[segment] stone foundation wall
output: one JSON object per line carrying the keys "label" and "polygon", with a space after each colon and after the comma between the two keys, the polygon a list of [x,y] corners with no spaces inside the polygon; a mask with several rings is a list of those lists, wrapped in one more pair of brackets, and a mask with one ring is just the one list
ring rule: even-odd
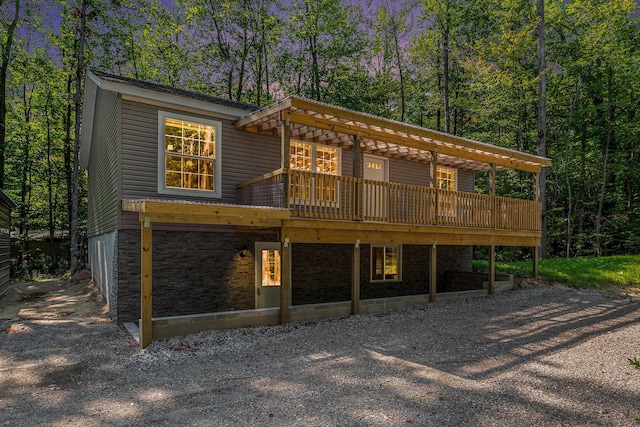
{"label": "stone foundation wall", "polygon": [[292,305],[314,304],[330,302],[351,301],[353,246],[336,244],[293,244],[291,248],[292,270]]}
{"label": "stone foundation wall", "polygon": [[[153,316],[157,317],[251,309],[255,308],[255,267],[254,248],[257,241],[268,242],[276,241],[276,234],[267,233],[153,231]],[[351,287],[353,246],[336,244],[292,244],[292,305],[316,304],[351,300]],[[429,290],[429,261],[431,246],[402,245],[402,282],[370,282],[370,245],[361,245],[361,299],[368,299],[427,294]],[[140,313],[140,231],[124,230],[118,234],[115,275],[118,295],[116,319],[119,323],[138,320]],[[438,246],[438,293],[446,290],[446,271],[472,271],[472,247]],[[241,256],[243,246],[247,248],[245,257]]]}
{"label": "stone foundation wall", "polygon": [[[153,317],[192,314],[251,309],[255,308],[255,278],[254,241],[275,241],[275,234],[214,232],[153,231]],[[137,321],[140,314],[140,232],[127,230],[119,232],[118,245],[118,305],[117,322],[122,323],[128,321]],[[241,256],[243,246],[247,248],[245,257]]]}

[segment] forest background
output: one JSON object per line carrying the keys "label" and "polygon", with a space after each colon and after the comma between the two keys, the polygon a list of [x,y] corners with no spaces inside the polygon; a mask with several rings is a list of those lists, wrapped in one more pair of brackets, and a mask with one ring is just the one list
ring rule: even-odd
{"label": "forest background", "polygon": [[[293,94],[530,153],[538,153],[540,113],[545,119],[546,156],[554,161],[546,176],[546,256],[561,257],[640,253],[640,113],[640,4],[631,0],[411,0],[407,1],[297,0],[0,0],[0,47],[2,55],[0,77],[0,185],[18,204],[13,220],[18,253],[13,263],[14,272],[67,268],[69,260],[52,252],[28,257],[30,243],[38,235],[52,241],[61,237],[67,248],[83,248],[86,205],[86,171],[77,171],[77,138],[80,125],[83,76],[88,68],[263,106]],[[533,199],[531,175],[506,170],[499,173],[497,195]],[[480,192],[488,190],[487,177],[479,173],[475,182]],[[544,34],[544,62],[539,60],[539,34]],[[527,256],[517,251],[503,251],[502,258]],[[540,76],[546,78],[546,91],[541,90]],[[72,258],[82,259],[82,253],[71,250]]]}

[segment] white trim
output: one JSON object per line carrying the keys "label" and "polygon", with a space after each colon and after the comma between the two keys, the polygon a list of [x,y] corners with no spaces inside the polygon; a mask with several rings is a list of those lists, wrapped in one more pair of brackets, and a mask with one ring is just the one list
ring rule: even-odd
{"label": "white trim", "polygon": [[[402,282],[402,244],[370,244],[370,283],[383,283]],[[397,270],[398,279],[373,279],[374,260],[373,253],[373,249],[377,247],[382,247],[387,248],[394,247],[398,249],[398,256]]]}
{"label": "white trim", "polygon": [[[222,175],[221,171],[222,167],[222,124],[218,121],[158,110],[158,160],[157,167],[158,171],[157,184],[157,190],[159,194],[163,194],[185,196],[195,196],[211,198],[222,198],[222,187],[221,183]],[[215,145],[216,156],[214,162],[214,185],[215,187],[213,191],[193,189],[166,188],[165,184],[166,180],[165,165],[165,120],[169,118],[213,126],[216,130]]]}
{"label": "white trim", "polygon": [[82,118],[80,154],[79,162],[82,169],[88,169],[89,163],[91,146],[95,111],[97,90],[97,86],[94,79],[96,76],[88,70],[85,84],[83,105]]}

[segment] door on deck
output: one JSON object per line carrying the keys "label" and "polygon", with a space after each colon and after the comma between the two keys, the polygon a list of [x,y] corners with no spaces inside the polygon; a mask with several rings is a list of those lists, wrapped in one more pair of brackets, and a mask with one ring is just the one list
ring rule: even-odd
{"label": "door on deck", "polygon": [[256,242],[255,247],[255,254],[256,282],[255,286],[256,298],[256,309],[263,308],[280,307],[281,271],[281,244],[278,242]]}
{"label": "door on deck", "polygon": [[[364,208],[365,216],[374,219],[384,219],[388,216],[389,194],[389,187],[382,185],[369,183],[364,185]],[[389,178],[389,169],[388,158],[366,154],[364,156],[364,179],[373,181],[388,182]]]}

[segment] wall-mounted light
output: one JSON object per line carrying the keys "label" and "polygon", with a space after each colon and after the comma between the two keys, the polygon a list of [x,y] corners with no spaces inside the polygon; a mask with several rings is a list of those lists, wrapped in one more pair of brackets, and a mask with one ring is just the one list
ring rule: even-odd
{"label": "wall-mounted light", "polygon": [[248,249],[246,245],[240,248],[240,256],[241,258],[245,258],[247,254],[247,251]]}

